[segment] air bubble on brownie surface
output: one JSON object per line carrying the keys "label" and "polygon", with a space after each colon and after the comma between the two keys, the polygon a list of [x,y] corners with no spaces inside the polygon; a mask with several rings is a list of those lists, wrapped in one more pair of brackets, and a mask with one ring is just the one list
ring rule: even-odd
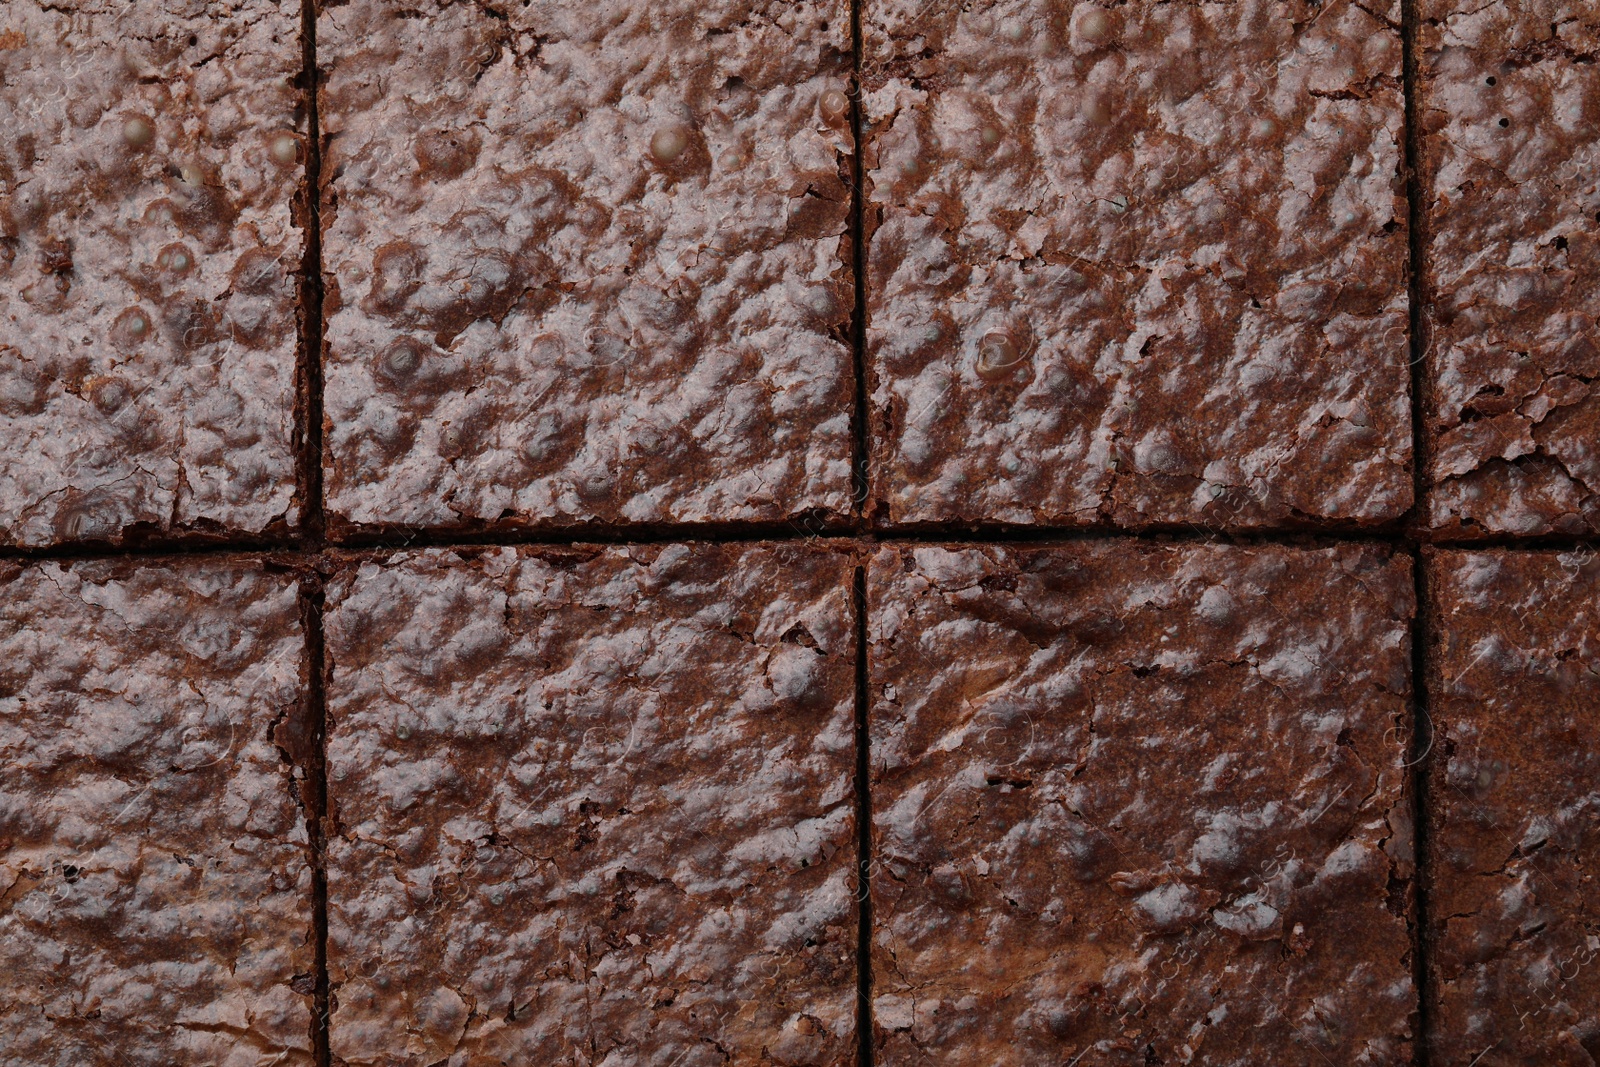
{"label": "air bubble on brownie surface", "polygon": [[151,320],[141,308],[131,307],[124,310],[113,323],[111,337],[114,346],[125,352],[129,352],[148,340],[152,332]]}
{"label": "air bubble on brownie surface", "polygon": [[403,741],[409,739],[411,735],[411,729],[406,724],[400,724],[395,727],[394,734],[398,739]]}
{"label": "air bubble on brownie surface", "polygon": [[1026,28],[1021,21],[1007,20],[1001,27],[1001,35],[1014,42],[1020,42],[1026,35]]}
{"label": "air bubble on brownie surface", "polygon": [[653,157],[660,163],[671,163],[680,157],[688,148],[690,139],[688,130],[681,126],[674,125],[658,129],[651,139],[650,150]]}
{"label": "air bubble on brownie surface", "polygon": [[128,388],[122,383],[114,379],[107,379],[100,382],[93,387],[90,395],[92,404],[104,414],[109,416],[121,409],[129,398]]}
{"label": "air bubble on brownie surface", "polygon": [[193,264],[193,257],[191,251],[181,244],[173,244],[165,247],[157,255],[157,265],[163,269],[179,275],[187,272]]}
{"label": "air bubble on brownie surface", "polygon": [[1265,139],[1274,136],[1278,131],[1278,124],[1274,119],[1266,117],[1259,117],[1252,124],[1251,131],[1253,136],[1259,139]]}
{"label": "air bubble on brownie surface", "polygon": [[1002,131],[997,127],[991,125],[983,127],[980,137],[984,145],[993,147],[998,144],[1002,138]]}
{"label": "air bubble on brownie surface", "polygon": [[1086,101],[1082,110],[1082,114],[1085,120],[1094,125],[1103,125],[1109,122],[1111,115],[1111,109],[1103,99],[1094,97]]}
{"label": "air bubble on brownie surface", "polygon": [[1025,354],[1016,337],[1008,330],[991,330],[979,340],[976,372],[983,381],[996,382],[1011,376],[1024,360]]}
{"label": "air bubble on brownie surface", "polygon": [[298,140],[293,134],[282,132],[272,138],[270,149],[271,155],[276,162],[285,165],[292,164],[297,160],[299,152]]}
{"label": "air bubble on brownie surface", "polygon": [[132,116],[123,123],[122,135],[124,140],[128,145],[138,148],[146,147],[154,140],[155,130],[153,123],[148,119],[142,116]]}
{"label": "air bubble on brownie surface", "polygon": [[390,345],[385,351],[381,360],[382,369],[388,377],[395,379],[403,379],[412,375],[420,366],[423,354],[420,344],[408,338],[404,338]]}
{"label": "air bubble on brownie surface", "polygon": [[1091,44],[1102,44],[1111,39],[1115,29],[1112,15],[1096,7],[1084,15],[1078,24],[1078,32],[1085,41]]}
{"label": "air bubble on brownie surface", "polygon": [[741,150],[730,148],[723,151],[719,157],[719,165],[722,169],[731,171],[736,170],[744,165],[745,157]]}
{"label": "air bubble on brownie surface", "polygon": [[204,173],[198,165],[190,164],[180,166],[179,173],[182,184],[192,189],[202,187],[204,183]]}
{"label": "air bubble on brownie surface", "polygon": [[831,89],[821,94],[818,101],[818,109],[824,121],[831,125],[842,125],[847,121],[849,108],[849,98],[843,91],[836,89]]}
{"label": "air bubble on brownie surface", "polygon": [[143,216],[144,222],[168,225],[172,225],[176,218],[173,204],[169,199],[161,198],[148,205]]}

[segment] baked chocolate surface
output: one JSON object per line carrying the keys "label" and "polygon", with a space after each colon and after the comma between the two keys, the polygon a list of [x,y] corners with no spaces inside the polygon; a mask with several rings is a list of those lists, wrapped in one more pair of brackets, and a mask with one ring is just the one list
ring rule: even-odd
{"label": "baked chocolate surface", "polygon": [[855,1062],[854,636],[851,555],[804,546],[676,545],[604,549],[424,551],[351,566],[329,588],[330,792],[335,825],[328,852],[332,1053],[337,1064],[519,1063],[709,1065],[725,1062],[830,1065]]}
{"label": "baked chocolate surface", "polygon": [[1409,922],[1414,864],[1404,761],[1413,593],[1408,559],[1375,546],[1316,549],[1094,543],[1055,548],[887,547],[872,562],[868,593],[873,834],[874,1014],[878,1064],[1046,1063],[1259,1065],[1409,1063],[1415,1002]]}
{"label": "baked chocolate surface", "polygon": [[297,274],[304,244],[291,208],[304,173],[298,74],[301,66],[298,0],[231,0],[205,5],[179,0],[84,0],[68,4],[9,0],[0,7],[0,106],[8,131],[0,140],[0,543],[34,545],[164,534],[249,535],[283,532],[298,520],[294,457]]}
{"label": "baked chocolate surface", "polygon": [[1600,528],[1600,404],[1593,384],[1600,371],[1595,319],[1600,313],[1600,124],[1600,12],[1591,5],[1549,0],[1507,0],[1483,5],[1422,0],[1420,93],[1428,203],[1430,384],[1427,425],[1428,521],[1445,536],[1593,533]]}
{"label": "baked chocolate surface", "polygon": [[1594,743],[1600,716],[1600,559],[1590,550],[1569,553],[1517,551],[1440,552],[1427,563],[1430,630],[1434,647],[1428,652],[1430,711],[1435,731],[1428,790],[1431,1062],[1445,1067],[1526,1065],[1586,1067],[1600,1058],[1600,910],[1594,867],[1600,855],[1600,755]]}
{"label": "baked chocolate surface", "polygon": [[255,562],[218,560],[0,564],[0,847],[0,1063],[22,1067],[310,1066],[314,959],[311,862],[298,790],[287,755],[303,734],[304,644],[294,581]]}
{"label": "baked chocolate surface", "polygon": [[877,518],[893,522],[979,521],[1136,527],[1179,522],[1234,527],[1378,524],[1399,517],[1411,504],[1405,205],[1402,185],[1399,3],[1159,3],[1026,5],[1007,0],[932,5],[920,0],[867,0],[864,7],[869,231],[868,299]]}
{"label": "baked chocolate surface", "polygon": [[842,0],[688,0],[445,4],[354,0],[322,11],[318,41],[326,82],[321,114],[327,137],[322,215],[327,286],[327,497],[336,525],[626,522],[776,520],[813,510],[836,516],[850,510],[851,357],[846,337],[853,296],[847,240],[849,5]]}

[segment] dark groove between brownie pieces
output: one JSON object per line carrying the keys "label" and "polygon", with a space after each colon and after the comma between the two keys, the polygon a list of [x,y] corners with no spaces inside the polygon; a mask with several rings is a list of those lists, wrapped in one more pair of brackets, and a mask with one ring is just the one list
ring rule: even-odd
{"label": "dark groove between brownie pieces", "polygon": [[1426,427],[1429,390],[1426,315],[1427,286],[1426,255],[1427,248],[1425,175],[1418,97],[1418,19],[1415,0],[1401,0],[1402,85],[1403,89],[1403,135],[1402,154],[1407,206],[1408,270],[1408,344],[1411,398],[1414,502],[1408,514],[1408,525],[1415,530],[1426,530],[1428,523],[1428,445]]}
{"label": "dark groove between brownie pieces", "polygon": [[245,555],[304,557],[303,547],[293,541],[272,539],[225,539],[202,536],[181,536],[122,543],[102,541],[84,541],[45,546],[0,546],[0,559],[21,562],[58,560],[63,561],[79,560],[158,559],[169,557],[195,557]]}
{"label": "dark groove between brownie pieces", "polygon": [[[297,375],[300,394],[300,479],[303,503],[300,539],[303,547],[319,554],[326,541],[323,485],[323,386],[324,283],[321,241],[321,141],[316,30],[319,0],[301,0],[303,68],[300,80],[308,118],[307,159],[303,199],[307,233],[301,279],[301,309]],[[306,699],[311,741],[306,775],[310,803],[308,830],[312,851],[314,966],[312,1049],[315,1067],[331,1067],[331,1005],[328,960],[328,887],[325,858],[328,829],[326,659],[323,622],[325,599],[321,575],[314,573],[303,582],[301,592],[308,666]]]}
{"label": "dark groove between brownie pieces", "polygon": [[1430,935],[1428,896],[1432,876],[1428,866],[1428,763],[1434,740],[1433,722],[1428,712],[1427,648],[1432,619],[1427,607],[1427,554],[1419,550],[1414,556],[1413,572],[1416,606],[1412,624],[1412,727],[1407,758],[1409,768],[1415,868],[1413,891],[1413,981],[1417,996],[1417,1025],[1414,1040],[1413,1064],[1417,1067],[1429,1067],[1432,1033],[1431,990],[1428,973],[1428,963],[1432,955]]}
{"label": "dark groove between brownie pieces", "polygon": [[863,39],[861,11],[863,0],[852,0],[850,19],[852,71],[849,93],[849,119],[852,139],[851,178],[852,192],[849,221],[854,291],[854,309],[851,322],[851,338],[854,385],[852,420],[852,514],[858,523],[864,520],[870,493],[869,391],[867,377],[867,258],[865,220],[865,179],[862,94]]}
{"label": "dark groove between brownie pieces", "polygon": [[871,952],[873,920],[870,886],[873,863],[871,853],[870,743],[869,716],[867,590],[865,566],[856,566],[854,573],[853,595],[855,610],[856,656],[855,669],[856,761],[855,777],[858,864],[857,1027],[859,1067],[872,1067],[874,1060],[873,1022],[871,996],[872,983]]}
{"label": "dark groove between brownie pieces", "polygon": [[[1427,298],[1425,181],[1418,99],[1418,17],[1416,0],[1401,0],[1402,85],[1404,135],[1402,149],[1407,208],[1408,268],[1408,350],[1411,396],[1413,486],[1414,500],[1404,524],[1417,537],[1428,529],[1427,392],[1429,386],[1425,304]],[[1433,726],[1429,711],[1426,663],[1431,617],[1427,609],[1426,554],[1419,549],[1413,551],[1413,576],[1416,602],[1412,623],[1412,724],[1408,754],[1414,859],[1412,973],[1417,1006],[1412,1062],[1417,1067],[1429,1067],[1432,1030],[1428,963],[1431,956],[1428,923],[1431,872],[1428,865],[1428,761],[1433,745]]]}
{"label": "dark groove between brownie pieces", "polygon": [[317,0],[302,0],[302,44],[303,64],[300,81],[307,117],[307,149],[301,212],[306,238],[299,286],[301,306],[296,375],[297,383],[298,476],[302,510],[299,538],[310,549],[322,545],[325,529],[323,482],[323,323],[325,286],[323,276],[320,209],[321,185],[321,144],[316,47]]}
{"label": "dark groove between brownie pieces", "polygon": [[299,594],[306,653],[306,686],[305,707],[307,740],[304,793],[307,800],[306,821],[312,856],[312,910],[314,967],[313,1006],[311,1033],[313,1057],[317,1067],[329,1067],[331,1060],[329,1032],[330,1010],[330,991],[327,962],[328,894],[325,857],[327,836],[328,800],[325,743],[327,728],[325,672],[326,664],[323,618],[325,597],[321,576],[313,572],[302,579]]}
{"label": "dark groove between brownie pieces", "polygon": [[[1101,527],[1079,528],[950,525],[904,526],[862,531],[845,522],[811,523],[799,519],[785,523],[673,524],[646,526],[583,525],[548,531],[519,529],[418,529],[359,532],[311,546],[301,541],[195,537],[156,539],[130,544],[77,542],[41,547],[0,546],[0,559],[20,562],[246,556],[281,560],[285,565],[317,559],[326,552],[391,552],[409,549],[688,543],[749,544],[816,540],[826,544],[866,546],[901,543],[1064,545],[1091,542],[1258,545],[1311,548],[1347,543],[1390,546],[1399,551],[1415,551],[1420,541],[1402,533],[1361,529],[1253,530],[1204,529],[1187,526],[1157,527],[1129,530]],[[1600,537],[1503,535],[1489,538],[1437,538],[1421,542],[1438,549],[1533,551],[1600,551]]]}

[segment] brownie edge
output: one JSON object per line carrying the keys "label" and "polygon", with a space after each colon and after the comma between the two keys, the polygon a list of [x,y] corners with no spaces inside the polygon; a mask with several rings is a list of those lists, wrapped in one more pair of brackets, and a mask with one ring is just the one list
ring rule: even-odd
{"label": "brownie edge", "polygon": [[300,769],[291,761],[305,735],[305,646],[295,581],[255,561],[223,557],[170,562],[151,560],[0,566],[0,848],[0,1062],[10,1067],[311,1067],[315,967],[312,858],[303,814]]}
{"label": "brownie edge", "polygon": [[1428,689],[1435,734],[1428,777],[1429,975],[1432,1063],[1445,1067],[1586,1067],[1600,1059],[1600,891],[1595,871],[1600,862],[1600,725],[1600,556],[1589,549],[1572,552],[1521,551],[1439,552],[1426,559],[1429,622]]}

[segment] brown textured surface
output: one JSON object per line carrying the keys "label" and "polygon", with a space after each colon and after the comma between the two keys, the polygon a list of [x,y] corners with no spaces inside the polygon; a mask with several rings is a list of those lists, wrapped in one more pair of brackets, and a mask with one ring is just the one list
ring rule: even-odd
{"label": "brown textured surface", "polygon": [[611,549],[431,551],[350,567],[330,588],[328,618],[331,800],[336,824],[328,855],[333,1055],[347,1064],[652,1064],[697,1067],[725,1062],[831,1065],[853,1063],[855,987],[853,626],[850,555],[811,547],[673,545]]}
{"label": "brown textured surface", "polygon": [[1429,612],[1434,647],[1429,654],[1431,713],[1436,731],[1429,794],[1429,892],[1433,950],[1430,958],[1434,1064],[1443,1067],[1526,1065],[1588,1067],[1600,1057],[1600,891],[1593,866],[1600,857],[1600,651],[1600,558],[1590,551],[1565,553],[1527,552],[1439,553],[1430,563]]}
{"label": "brown textured surface", "polygon": [[172,532],[255,534],[280,531],[298,518],[292,442],[296,345],[295,282],[304,242],[290,209],[303,172],[297,75],[301,65],[298,0],[229,0],[207,6],[178,0],[93,0],[64,4],[9,0],[0,7],[0,110],[8,127],[0,142],[0,543],[41,544]]}
{"label": "brown textured surface", "polygon": [[[319,21],[320,66],[326,70],[323,220],[326,252],[328,503],[340,523],[465,524],[500,519],[543,524],[778,519],[810,509],[849,510],[851,357],[844,339],[852,301],[847,242],[849,124],[825,121],[820,97],[847,84],[849,5],[771,0],[541,1],[492,9],[490,5],[356,1],[326,8]],[[677,130],[687,141],[670,164],[654,158],[652,144]]]}
{"label": "brown textured surface", "polygon": [[[1405,209],[1399,175],[1401,122],[1399,4],[1312,3],[1038,4],[993,0],[956,5],[910,0],[865,0],[870,194],[869,308],[877,506],[889,520],[1141,525],[1195,521],[1220,526],[1371,524],[1399,517],[1411,503]],[[979,373],[983,338],[1007,333],[1015,350]]]}
{"label": "brown textured surface", "polygon": [[1600,531],[1600,400],[1592,386],[1600,371],[1595,319],[1600,312],[1600,99],[1600,8],[1554,0],[1509,0],[1473,5],[1422,0],[1423,62],[1419,86],[1428,186],[1432,398],[1428,421],[1429,523],[1446,535],[1577,533]]}
{"label": "brown textured surface", "polygon": [[1094,1064],[1399,1064],[1409,1061],[1412,990],[1408,918],[1413,857],[1403,762],[1413,598],[1409,561],[1372,546],[1316,549],[1101,545],[1040,549],[912,547],[883,549],[871,566],[869,641],[874,839],[874,1004],[880,1064],[1090,1063]]}
{"label": "brown textured surface", "polygon": [[284,749],[297,726],[305,667],[295,583],[248,561],[207,560],[181,563],[0,565],[0,858],[0,1063],[17,1067],[250,1067],[311,1064],[312,898],[308,843]]}

